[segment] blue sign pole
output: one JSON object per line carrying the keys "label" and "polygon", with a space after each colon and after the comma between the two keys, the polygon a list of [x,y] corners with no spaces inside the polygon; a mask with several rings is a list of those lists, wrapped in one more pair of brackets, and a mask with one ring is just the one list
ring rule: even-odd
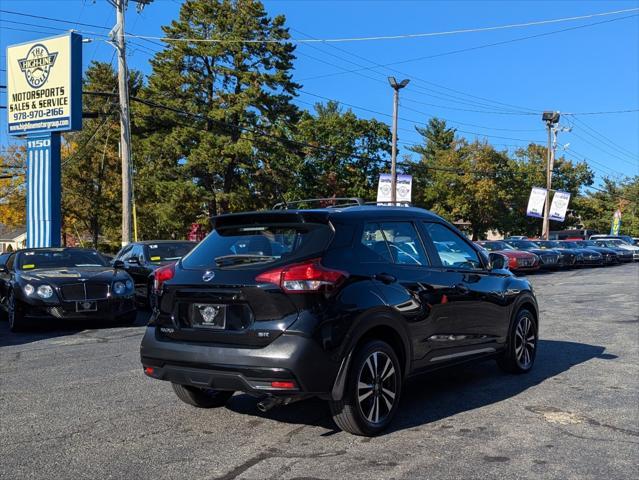
{"label": "blue sign pole", "polygon": [[48,247],[60,247],[61,237],[61,141],[59,132],[41,134],[32,134],[27,136],[27,233],[26,244],[27,248]]}

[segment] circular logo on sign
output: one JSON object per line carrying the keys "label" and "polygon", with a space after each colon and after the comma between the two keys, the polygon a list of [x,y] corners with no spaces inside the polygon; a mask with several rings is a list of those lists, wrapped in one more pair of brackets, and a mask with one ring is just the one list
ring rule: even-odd
{"label": "circular logo on sign", "polygon": [[36,44],[30,48],[25,58],[18,59],[19,66],[25,77],[29,85],[34,88],[38,88],[45,84],[49,76],[51,69],[55,63],[58,53],[56,52],[49,52],[47,48],[41,44]]}

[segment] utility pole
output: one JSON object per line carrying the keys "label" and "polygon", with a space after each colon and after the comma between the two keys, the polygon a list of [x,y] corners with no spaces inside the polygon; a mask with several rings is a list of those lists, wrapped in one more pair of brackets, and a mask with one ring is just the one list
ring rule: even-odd
{"label": "utility pole", "polygon": [[118,56],[118,79],[120,110],[120,129],[121,137],[120,141],[121,163],[122,189],[122,236],[121,241],[123,247],[131,241],[131,171],[130,165],[131,155],[130,114],[128,82],[128,73],[126,60],[125,41],[125,11],[127,4],[127,0],[113,0],[116,4],[117,20],[115,35],[115,40]]}
{"label": "utility pole", "polygon": [[[130,119],[129,88],[129,77],[126,56],[125,33],[125,13],[129,0],[108,0],[116,8],[116,24],[110,33],[110,43],[116,48],[118,56],[118,81],[120,112],[120,131],[121,135],[120,143],[122,189],[122,234],[121,241],[122,247],[131,242],[132,196],[131,142]],[[153,0],[133,0],[137,5],[138,13]]]}
{"label": "utility pole", "polygon": [[545,111],[542,116],[542,120],[546,122],[548,138],[547,143],[547,158],[546,175],[547,187],[546,198],[544,206],[544,212],[542,232],[542,239],[549,240],[549,222],[550,200],[550,194],[552,186],[552,173],[554,161],[554,156],[553,133],[556,135],[554,131],[555,125],[559,122],[560,112]]}
{"label": "utility pole", "polygon": [[396,167],[397,145],[397,134],[398,114],[399,94],[399,90],[405,87],[409,83],[409,79],[405,79],[398,83],[394,77],[388,77],[389,82],[394,91],[393,116],[392,139],[391,173],[391,203],[393,206],[396,202],[396,196],[397,174]]}

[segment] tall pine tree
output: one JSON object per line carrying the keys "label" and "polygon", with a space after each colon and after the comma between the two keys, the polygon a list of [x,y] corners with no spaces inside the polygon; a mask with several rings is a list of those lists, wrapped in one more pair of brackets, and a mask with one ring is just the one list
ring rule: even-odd
{"label": "tall pine tree", "polygon": [[266,167],[263,160],[282,147],[276,138],[285,127],[297,121],[298,111],[291,101],[298,87],[291,79],[294,46],[285,40],[290,38],[283,15],[269,18],[262,4],[255,0],[187,0],[181,7],[179,18],[163,28],[167,46],[151,60],[153,70],[145,94],[149,100],[171,107],[183,113],[150,106],[140,108],[139,113],[146,118],[148,131],[153,132],[149,140],[168,162],[183,165],[202,193],[205,204],[204,214],[208,216],[242,208],[251,203],[251,196],[265,189],[246,179],[260,180],[265,176],[258,173]]}

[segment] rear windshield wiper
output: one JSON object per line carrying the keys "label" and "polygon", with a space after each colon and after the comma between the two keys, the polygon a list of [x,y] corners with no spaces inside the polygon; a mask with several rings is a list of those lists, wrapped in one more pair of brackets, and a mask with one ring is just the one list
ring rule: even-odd
{"label": "rear windshield wiper", "polygon": [[217,266],[231,265],[245,263],[254,263],[265,262],[271,260],[277,259],[280,257],[270,255],[248,254],[232,254],[214,258]]}

